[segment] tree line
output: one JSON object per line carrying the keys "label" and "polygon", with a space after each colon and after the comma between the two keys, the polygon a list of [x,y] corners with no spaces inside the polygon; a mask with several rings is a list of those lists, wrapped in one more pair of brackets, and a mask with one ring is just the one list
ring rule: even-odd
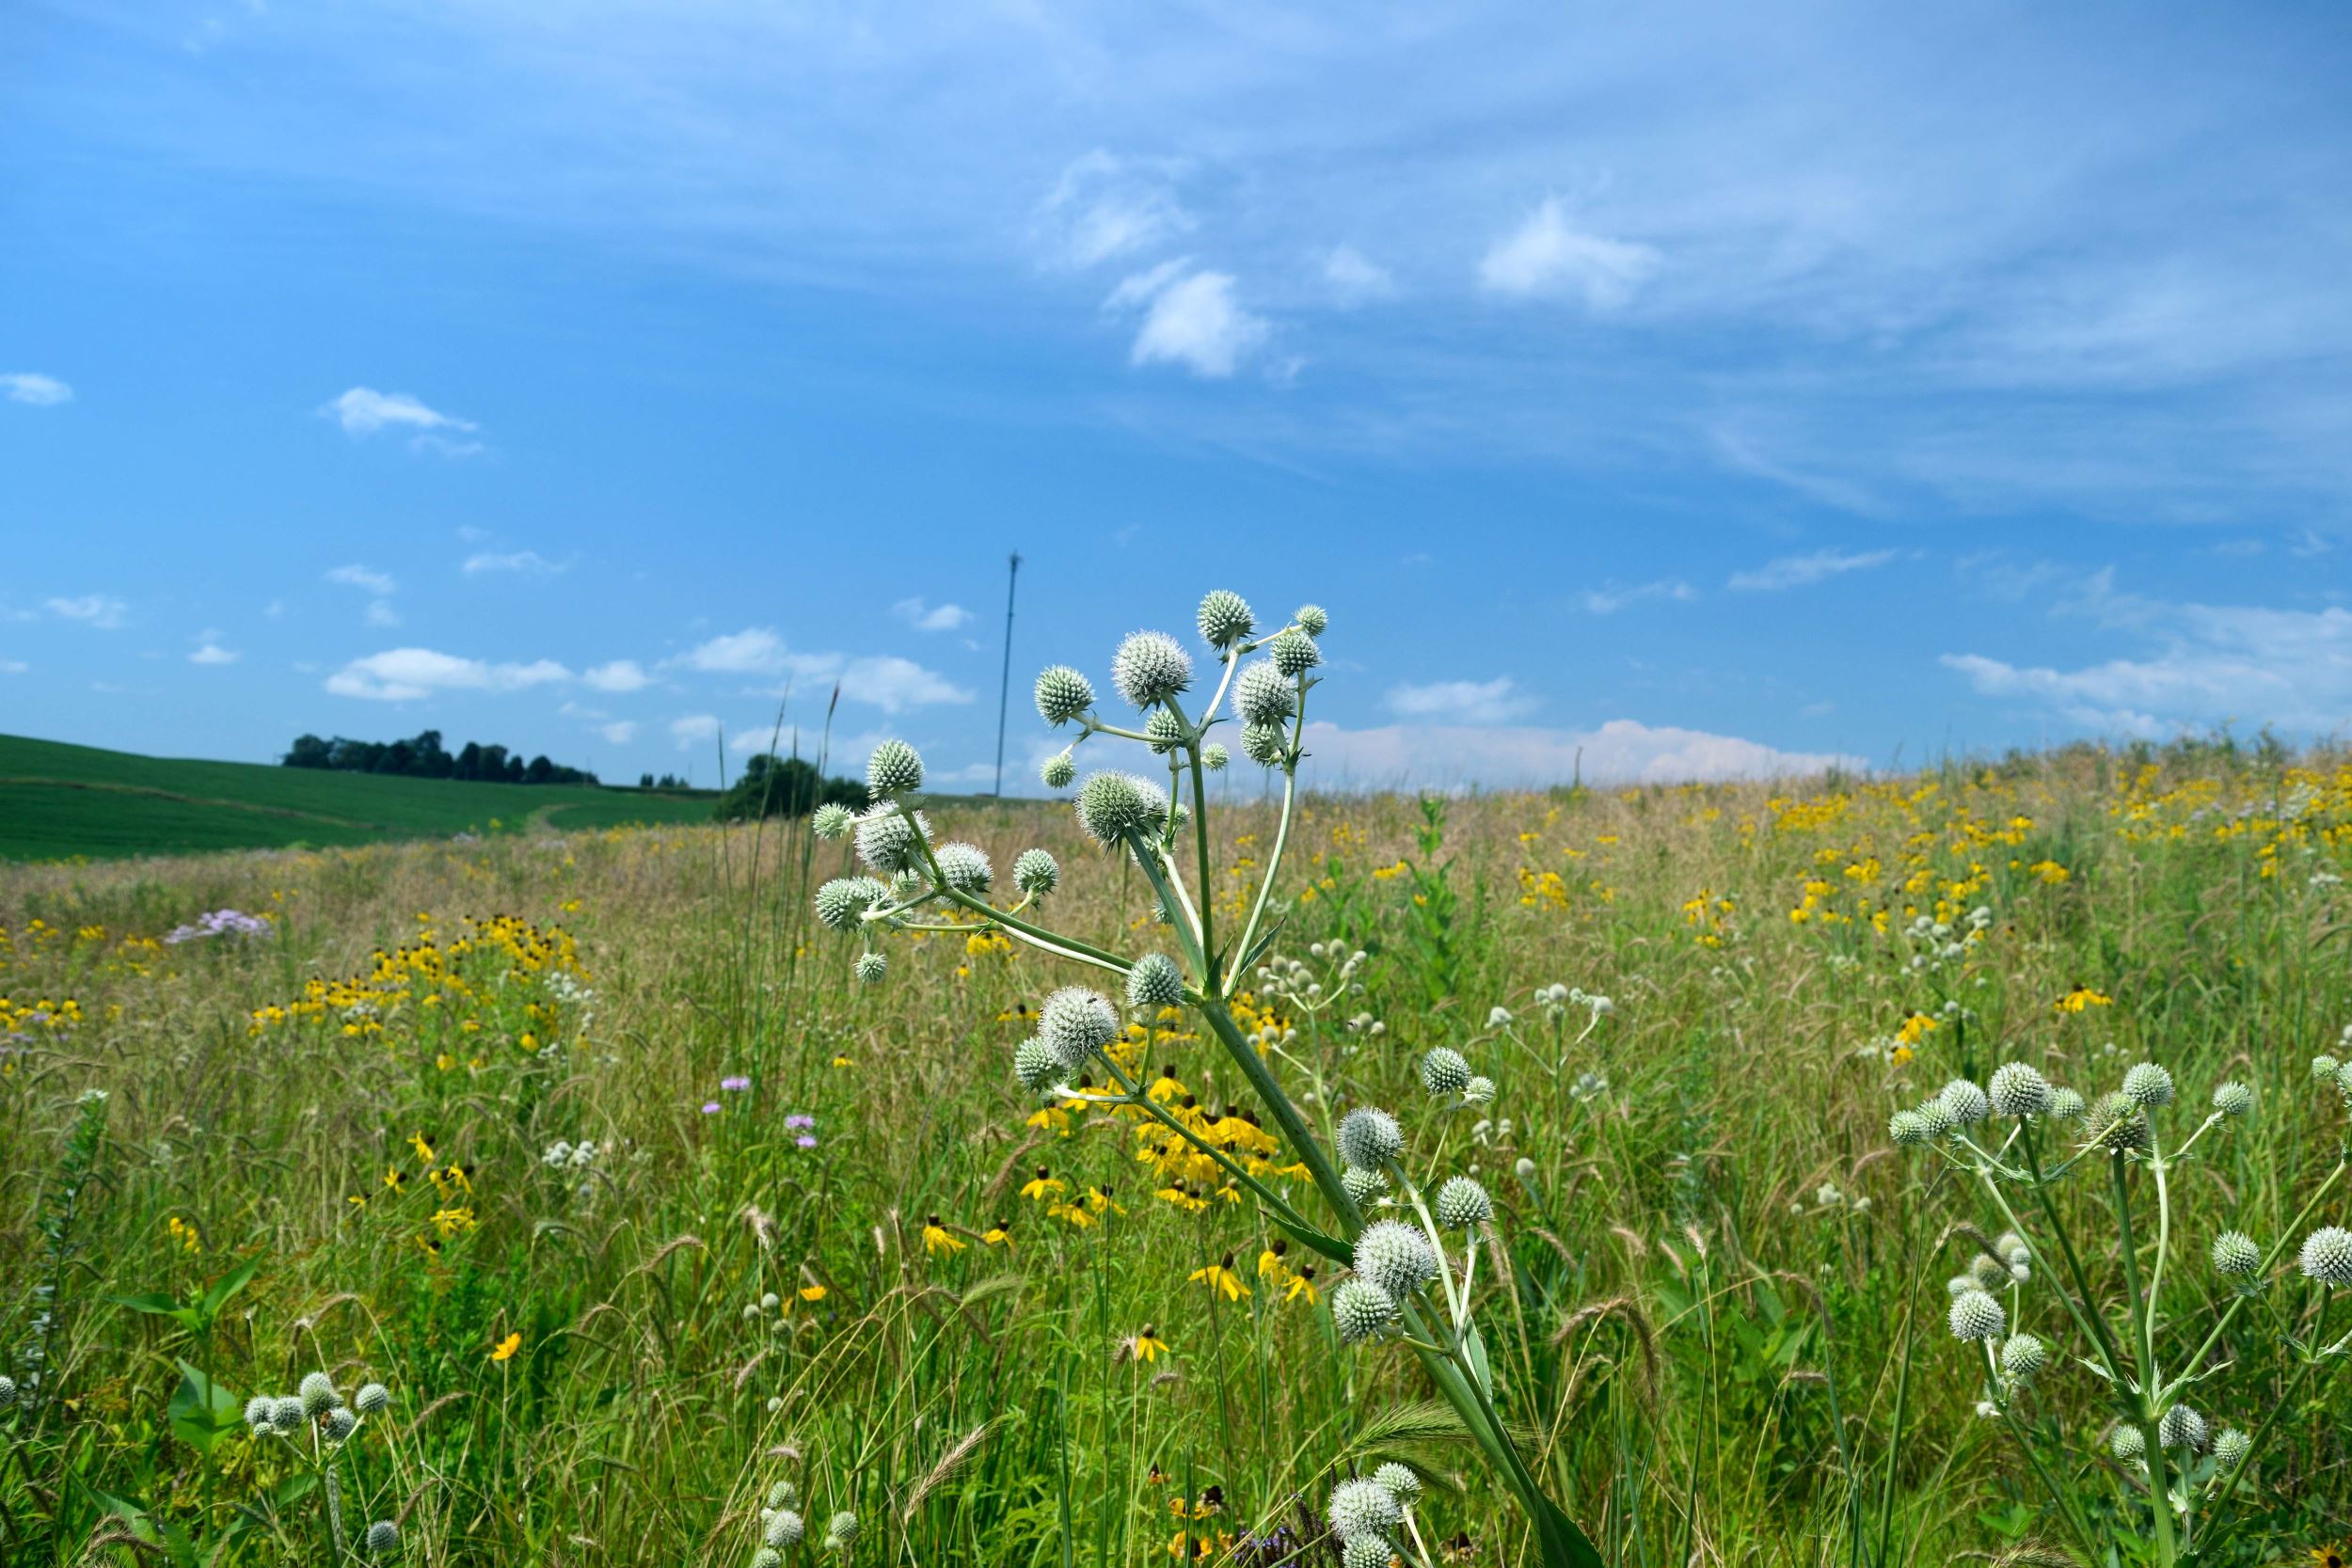
{"label": "tree line", "polygon": [[429,729],[411,738],[382,742],[302,734],[280,760],[287,767],[398,776],[496,783],[596,784],[600,782],[595,772],[552,762],[544,752],[526,760],[519,752],[511,752],[504,746],[469,741],[454,753],[445,748],[441,732]]}

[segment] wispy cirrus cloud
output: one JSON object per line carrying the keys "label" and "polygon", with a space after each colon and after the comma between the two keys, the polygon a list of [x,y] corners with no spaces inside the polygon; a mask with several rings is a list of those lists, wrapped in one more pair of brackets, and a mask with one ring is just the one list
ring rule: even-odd
{"label": "wispy cirrus cloud", "polygon": [[60,619],[76,622],[97,629],[111,630],[119,628],[126,623],[129,607],[125,600],[103,593],[71,597],[52,597],[46,601],[46,607],[51,614]]}
{"label": "wispy cirrus cloud", "polygon": [[843,698],[895,713],[929,705],[967,704],[974,700],[973,692],[914,661],[897,656],[852,656],[833,652],[803,653],[788,648],[782,637],[770,628],[755,627],[707,640],[672,662],[677,667],[704,673],[790,677],[797,683],[837,682]]}
{"label": "wispy cirrus cloud", "polygon": [[1581,592],[1578,598],[1588,613],[1598,615],[1612,614],[1630,605],[1646,601],[1691,602],[1698,596],[1688,582],[1678,579],[1661,579],[1627,587],[1613,584]]}
{"label": "wispy cirrus cloud", "polygon": [[1545,198],[1519,225],[1491,244],[1477,266],[1480,287],[1492,293],[1519,298],[1579,296],[1593,310],[1611,310],[1624,305],[1660,267],[1660,253],[1648,245],[1581,231],[1569,224],[1564,203],[1557,197]]}
{"label": "wispy cirrus cloud", "polygon": [[507,552],[479,552],[469,556],[461,565],[465,575],[503,574],[541,575],[558,573],[566,569],[564,564],[548,560],[534,551],[529,549]]}
{"label": "wispy cirrus cloud", "polygon": [[921,597],[911,597],[895,602],[892,612],[919,630],[938,632],[959,629],[974,619],[972,612],[951,602],[930,607]]}
{"label": "wispy cirrus cloud", "polygon": [[1503,723],[1531,712],[1541,704],[1534,696],[1519,689],[1512,677],[1504,676],[1483,682],[1464,680],[1400,685],[1391,689],[1385,698],[1388,708],[1400,717],[1446,721],[1460,724],[1487,725]]}
{"label": "wispy cirrus cloud", "polygon": [[0,394],[11,402],[38,407],[54,406],[72,402],[74,394],[71,386],[59,379],[36,372],[0,372]]}
{"label": "wispy cirrus cloud", "polygon": [[388,573],[364,565],[356,563],[334,567],[324,574],[325,580],[341,585],[357,587],[378,596],[389,596],[397,591],[397,581]]}
{"label": "wispy cirrus cloud", "polygon": [[1895,560],[1899,552],[1893,549],[1849,552],[1830,548],[1777,559],[1761,567],[1732,573],[1725,585],[1729,590],[1742,592],[1774,592],[1810,585],[1837,576],[1878,568]]}

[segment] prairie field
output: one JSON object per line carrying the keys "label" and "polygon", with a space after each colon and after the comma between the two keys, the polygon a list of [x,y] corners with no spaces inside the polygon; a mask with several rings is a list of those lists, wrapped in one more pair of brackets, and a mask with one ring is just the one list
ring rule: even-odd
{"label": "prairie field", "polygon": [[[1134,1106],[1025,1094],[1011,1064],[1045,997],[1084,972],[981,927],[905,932],[880,984],[853,979],[858,946],[810,913],[850,850],[773,819],[0,870],[0,1362],[18,1396],[0,1415],[0,1559],[9,1563],[339,1563],[360,1520],[393,1520],[411,1564],[748,1563],[781,1481],[811,1521],[858,1515],[842,1559],[876,1564],[1339,1563],[1324,1508],[1335,1479],[1401,1461],[1421,1479],[1407,1562],[1543,1561],[1527,1516],[1406,1348],[1342,1342],[1329,1306],[1347,1270],[1272,1221],[1264,1202]],[[2231,1491],[2234,1521],[2181,1560],[2311,1563],[2352,1535],[2352,1454],[2340,1355],[2310,1371],[2272,1347],[2313,1340],[2331,1296],[2296,1277],[2240,1299],[2205,1261],[2224,1229],[2281,1245],[2346,1216],[2344,1104],[2312,1068],[2352,1023],[2352,761],[2208,744],[2129,752],[2086,748],[1886,778],[1432,798],[1307,795],[1234,1016],[1319,1134],[1365,1104],[1396,1110],[1414,1167],[1474,1177],[1493,1205],[1444,1282],[1474,1307],[1497,1409],[1534,1479],[1613,1564],[1998,1562],[2157,1561],[2145,1488],[2041,1254],[1993,1295],[2053,1351],[2038,1378],[1991,1399],[1986,1358],[1947,1326],[1954,1291],[2011,1222],[1939,1148],[1895,1148],[1889,1117],[2015,1061],[2096,1100],[2143,1061],[2170,1069],[2184,1135],[2225,1080],[2252,1098],[2170,1165],[2165,1231],[2071,1259],[2089,1297],[2123,1313],[2168,1254],[2158,1332],[2201,1353],[2200,1409],[2263,1440]],[[1182,1008],[1123,1009],[1108,1060],[1286,1202],[1316,1196],[1233,1058]],[[1035,846],[1057,857],[1053,928],[1104,950],[1152,948],[1152,891],[1052,800],[928,807],[1000,867]],[[1211,786],[1219,829],[1200,902],[1240,920],[1279,815],[1246,769]],[[344,1392],[382,1384],[348,1443],[322,1447],[318,1406],[257,1433],[245,1411],[318,1370]],[[1419,1074],[1438,1046],[1493,1083],[1492,1097],[1432,1097]],[[2104,1176],[2056,1188],[2069,1224],[2107,1225]]]}

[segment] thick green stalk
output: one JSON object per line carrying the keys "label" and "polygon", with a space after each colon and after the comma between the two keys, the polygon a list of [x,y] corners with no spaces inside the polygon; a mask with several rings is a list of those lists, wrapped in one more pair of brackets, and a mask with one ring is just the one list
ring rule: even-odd
{"label": "thick green stalk", "polygon": [[2109,1157],[2119,1223],[2129,1310],[2137,1342],[2137,1423],[2142,1433],[2156,1540],[2158,1568],[2172,1568],[2178,1556],[2158,1411],[2154,1405],[2155,1379],[2152,1323],[2147,1303],[2141,1292],[2126,1178],[2126,1156],[2119,1149]]}

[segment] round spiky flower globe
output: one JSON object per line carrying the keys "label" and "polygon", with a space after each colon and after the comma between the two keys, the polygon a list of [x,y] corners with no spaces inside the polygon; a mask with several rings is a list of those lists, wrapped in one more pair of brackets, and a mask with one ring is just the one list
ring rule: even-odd
{"label": "round spiky flower globe", "polygon": [[858,856],[872,870],[886,876],[914,870],[923,864],[920,840],[928,840],[931,834],[927,817],[919,812],[909,816],[887,805],[875,807],[856,819],[855,841]]}
{"label": "round spiky flower globe", "polygon": [[1476,1180],[1464,1174],[1450,1178],[1440,1188],[1434,1207],[1438,1225],[1450,1228],[1469,1229],[1486,1223],[1492,1217],[1492,1202],[1487,1193]]}
{"label": "round spiky flower globe", "polygon": [[1128,703],[1139,710],[1147,710],[1167,702],[1189,689],[1192,673],[1191,657],[1175,639],[1157,631],[1138,631],[1126,636],[1113,657],[1112,671],[1114,684]]}
{"label": "round spiky flower globe", "polygon": [[331,1378],[323,1371],[314,1371],[302,1378],[298,1390],[301,1408],[305,1417],[316,1417],[341,1404],[342,1401]]}
{"label": "round spiky flower globe", "polygon": [[2014,1118],[2047,1114],[2054,1093],[2053,1087],[2042,1074],[2028,1064],[2012,1061],[1998,1068],[1990,1080],[1989,1098],[1994,1109],[2002,1116]]}
{"label": "round spiky flower globe", "polygon": [[2145,1452],[2145,1442],[2143,1434],[2137,1427],[2127,1425],[2118,1425],[2109,1436],[2109,1450],[2118,1460],[2127,1462],[2141,1459]]}
{"label": "round spiky flower globe", "polygon": [[271,1420],[272,1426],[281,1433],[291,1433],[300,1429],[308,1419],[302,1399],[293,1396],[279,1396],[274,1400]]}
{"label": "round spiky flower globe", "polygon": [[1915,1109],[1914,1115],[1917,1117],[1931,1140],[1955,1132],[1960,1123],[1939,1095],[1927,1100]]}
{"label": "round spiky flower globe", "polygon": [[1050,853],[1041,848],[1031,848],[1023,852],[1014,862],[1012,875],[1014,888],[1023,894],[1040,897],[1052,894],[1058,886],[1059,873],[1058,864]]}
{"label": "round spiky flower globe", "polygon": [[1889,1117],[1888,1135],[1897,1147],[1912,1148],[1928,1144],[1931,1136],[1927,1123],[1916,1111],[1897,1111]]}
{"label": "round spiky flower globe", "polygon": [[2098,1142],[2114,1153],[2145,1148],[2150,1141],[2150,1129],[2140,1102],[2121,1091],[2103,1096],[2089,1117]]}
{"label": "round spiky flower globe", "polygon": [[1202,638],[1213,647],[1224,649],[1248,638],[1255,625],[1253,612],[1246,601],[1238,594],[1226,590],[1214,590],[1204,596],[1198,609],[1197,625]]}
{"label": "round spiky flower globe", "polygon": [[2316,1229],[2308,1236],[2300,1250],[2299,1265],[2305,1276],[2323,1285],[2335,1288],[2352,1286],[2352,1233],[2342,1227],[2330,1226]]}
{"label": "round spiky flower globe", "polygon": [[1242,733],[1242,747],[1245,756],[1263,767],[1274,767],[1283,764],[1287,754],[1286,737],[1279,726],[1268,724],[1246,724]]}
{"label": "round spiky flower globe", "polygon": [[1397,1499],[1401,1506],[1408,1506],[1422,1492],[1422,1482],[1417,1472],[1404,1463],[1391,1461],[1381,1465],[1374,1472],[1372,1480]]}
{"label": "round spiky flower globe", "polygon": [[1998,1301],[1982,1290],[1970,1290],[1953,1297],[1947,1314],[1947,1323],[1953,1337],[1964,1341],[1989,1340],[2000,1337],[2006,1325],[2005,1311]]}
{"label": "round spiky flower globe", "polygon": [[1321,606],[1310,603],[1302,606],[1293,615],[1293,621],[1311,636],[1320,637],[1327,627],[1329,619],[1327,611]]}
{"label": "round spiky flower globe", "polygon": [[1394,1220],[1380,1220],[1365,1227],[1355,1240],[1353,1255],[1356,1272],[1394,1300],[1406,1296],[1437,1275],[1440,1264],[1424,1234],[1415,1227]]}
{"label": "round spiky flower globe", "polygon": [[1093,687],[1083,673],[1067,665],[1054,665],[1041,672],[1036,681],[1034,695],[1037,709],[1047,723],[1058,727],[1085,714],[1095,703]]}
{"label": "round spiky flower globe", "polygon": [[1248,724],[1279,725],[1295,716],[1296,701],[1295,681],[1282,674],[1269,659],[1259,659],[1244,667],[1234,685],[1234,711]]}
{"label": "round spiky flower globe", "polygon": [[1463,1087],[1463,1097],[1466,1104],[1485,1104],[1492,1101],[1497,1092],[1495,1083],[1491,1078],[1481,1075],[1473,1075]]}
{"label": "round spiky flower globe", "polygon": [[2216,1272],[2232,1278],[2245,1278],[2253,1275],[2261,1267],[2262,1252],[2258,1244],[2245,1232],[2229,1229],[2217,1237],[2212,1244],[2210,1255],[2212,1265]]}
{"label": "round spiky flower globe", "polygon": [[1153,832],[1167,812],[1167,797],[1152,782],[1122,771],[1108,770],[1092,773],[1081,786],[1075,806],[1078,822],[1089,836],[1101,846],[1111,847],[1119,844],[1125,833]]}
{"label": "round spiky flower globe", "polygon": [[1067,750],[1047,758],[1041,767],[1040,773],[1041,780],[1047,787],[1057,789],[1067,787],[1075,777],[1074,760]]}
{"label": "round spiky flower globe", "polygon": [[2175,1087],[2170,1072],[2156,1063],[2140,1063],[2130,1069],[2123,1079],[2122,1093],[2136,1103],[2145,1108],[2159,1108],[2169,1104],[2174,1097]]}
{"label": "round spiky flower globe", "polygon": [[797,1507],[798,1497],[797,1488],[789,1479],[779,1479],[770,1486],[765,1497],[766,1507],[776,1510]]}
{"label": "round spiky flower globe", "polygon": [[2213,1093],[2211,1101],[2214,1109],[2232,1118],[2241,1118],[2250,1114],[2254,1104],[2254,1095],[2249,1086],[2241,1082],[2230,1081],[2217,1085]]}
{"label": "round spiky flower globe", "polygon": [[2058,1087],[2054,1090],[2048,1114],[2053,1119],[2071,1120],[2082,1117],[2087,1108],[2084,1097],[2074,1088]]}
{"label": "round spiky flower globe", "polygon": [[1150,750],[1156,755],[1166,755],[1184,743],[1185,736],[1184,727],[1170,711],[1164,707],[1153,711],[1145,724],[1143,733]]}
{"label": "round spiky flower globe", "polygon": [[1342,1120],[1338,1132],[1338,1146],[1344,1161],[1349,1164],[1377,1169],[1391,1160],[1403,1149],[1403,1132],[1394,1116],[1375,1107],[1362,1106],[1350,1111]]}
{"label": "round spiky flower globe", "polygon": [[1366,1534],[1343,1542],[1339,1558],[1339,1568],[1392,1568],[1395,1560],[1393,1544],[1384,1536]]}
{"label": "round spiky flower globe", "polygon": [[2226,1427],[2214,1438],[2213,1452],[2219,1469],[2225,1472],[2233,1468],[2246,1458],[2251,1448],[2251,1440],[2245,1433],[2235,1428]]}
{"label": "round spiky flower globe", "polygon": [[1025,1087],[1034,1094],[1055,1086],[1069,1071],[1059,1055],[1041,1039],[1032,1037],[1022,1040],[1016,1047],[1013,1059],[1016,1076]]}
{"label": "round spiky flower globe", "polygon": [[1120,1031],[1116,1014],[1107,999],[1083,987],[1068,987],[1056,990],[1047,997],[1040,1012],[1039,1037],[1067,1069],[1073,1069],[1115,1038]]}
{"label": "round spiky flower globe", "polygon": [[2186,1405],[2176,1404],[2165,1411],[2159,1424],[2159,1438],[2166,1449],[2185,1449],[2197,1452],[2204,1451],[2210,1440],[2208,1424],[2202,1416]]}
{"label": "round spiky flower globe", "polygon": [[1287,629],[1272,639],[1266,645],[1267,654],[1276,668],[1283,676],[1295,679],[1321,663],[1320,651],[1311,636],[1299,629]]}
{"label": "round spiky flower globe", "polygon": [[783,1568],[784,1559],[783,1554],[774,1548],[764,1545],[753,1554],[749,1568]]}
{"label": "round spiky flower globe", "polygon": [[1938,1097],[1938,1101],[1956,1124],[1965,1126],[1983,1120],[1990,1114],[1991,1102],[1983,1088],[1968,1079],[1955,1079],[1947,1083]]}
{"label": "round spiky flower globe", "polygon": [[893,738],[882,741],[869,755],[866,777],[869,796],[878,800],[920,789],[924,779],[922,759],[913,747],[902,740]]}
{"label": "round spiky flower globe", "polygon": [[365,1536],[365,1547],[370,1554],[379,1556],[388,1555],[398,1548],[400,1534],[397,1525],[390,1520],[379,1520],[369,1525]]}
{"label": "round spiky flower globe", "polygon": [[1341,1282],[1333,1291],[1330,1300],[1334,1327],[1343,1343],[1359,1344],[1385,1331],[1397,1317],[1394,1300],[1369,1280],[1351,1278]]}
{"label": "round spiky flower globe", "polygon": [[888,971],[888,958],[882,952],[869,950],[860,954],[853,966],[854,976],[860,982],[866,984],[878,984],[886,977]]}
{"label": "round spiky flower globe", "polygon": [[783,1550],[790,1548],[801,1542],[805,1532],[805,1522],[799,1513],[787,1508],[777,1511],[768,1521],[762,1536],[767,1545]]}
{"label": "round spiky flower globe", "polygon": [[1202,767],[1212,772],[1222,772],[1230,764],[1230,752],[1222,744],[1212,742],[1202,747],[1200,753]]}
{"label": "round spiky flower globe", "polygon": [[2337,1057],[2323,1053],[2314,1056],[2310,1063],[2313,1081],[2323,1082],[2334,1079],[2340,1067]]}
{"label": "round spiky flower globe", "polygon": [[1980,1253],[1971,1259],[1968,1265],[1968,1275],[1976,1281],[1979,1287],[1989,1291],[2006,1287],[2010,1281],[2009,1266],[1994,1258]]}
{"label": "round spiky flower globe", "polygon": [[1460,1053],[1449,1047],[1438,1046],[1424,1054],[1420,1068],[1421,1077],[1426,1090],[1431,1094],[1439,1096],[1459,1093],[1469,1081],[1470,1074],[1467,1061]]}
{"label": "round spiky flower globe", "polygon": [[2003,1374],[2011,1382],[2020,1386],[2030,1384],[2046,1366],[2046,1348],[2039,1338],[2027,1332],[2020,1332],[2010,1336],[2001,1348],[2000,1362]]}
{"label": "round spiky flower globe", "polygon": [[866,911],[887,897],[888,891],[882,883],[869,876],[831,879],[820,886],[815,897],[815,911],[821,925],[837,931],[854,928]]}
{"label": "round spiky flower globe", "polygon": [[1395,1495],[1373,1478],[1351,1478],[1336,1483],[1327,1500],[1327,1514],[1333,1532],[1345,1541],[1369,1534],[1385,1538],[1404,1522],[1401,1506]]}
{"label": "round spiky flower globe", "polygon": [[858,1519],[855,1513],[847,1510],[835,1513],[829,1521],[826,1544],[837,1549],[845,1549],[853,1544],[858,1537],[860,1528]]}
{"label": "round spiky flower globe", "polygon": [[356,1431],[359,1423],[358,1415],[345,1406],[334,1406],[325,1413],[324,1423],[327,1439],[337,1443],[346,1441]]}
{"label": "round spiky flower globe", "polygon": [[1127,994],[1130,1009],[1140,1012],[1148,1012],[1180,1005],[1183,992],[1183,976],[1174,960],[1162,953],[1151,953],[1136,961],[1128,976]]}
{"label": "round spiky flower globe", "polygon": [[811,830],[818,838],[829,841],[838,839],[851,830],[854,825],[854,815],[847,806],[837,802],[827,802],[817,807],[811,817]]}
{"label": "round spiky flower globe", "polygon": [[[245,1403],[243,1414],[246,1424],[257,1433],[266,1434],[273,1427],[275,1401],[267,1395],[255,1395]],[[12,1393],[13,1383],[9,1386]]]}
{"label": "round spiky flower globe", "polygon": [[942,847],[935,852],[939,870],[948,887],[974,895],[985,895],[992,888],[993,878],[993,867],[986,853],[976,846],[962,842],[952,842]]}
{"label": "round spiky flower globe", "polygon": [[[6,1409],[14,1403],[18,1396],[18,1386],[12,1378],[0,1373],[0,1409]],[[251,1404],[247,1405],[247,1420],[251,1421]]]}
{"label": "round spiky flower globe", "polygon": [[1351,1199],[1360,1208],[1369,1206],[1387,1193],[1390,1187],[1389,1180],[1384,1172],[1355,1165],[1344,1165],[1341,1173],[1341,1184]]}
{"label": "round spiky flower globe", "polygon": [[387,1386],[380,1383],[372,1382],[362,1386],[358,1391],[354,1401],[355,1408],[363,1415],[377,1414],[387,1409],[390,1402],[390,1393]]}

